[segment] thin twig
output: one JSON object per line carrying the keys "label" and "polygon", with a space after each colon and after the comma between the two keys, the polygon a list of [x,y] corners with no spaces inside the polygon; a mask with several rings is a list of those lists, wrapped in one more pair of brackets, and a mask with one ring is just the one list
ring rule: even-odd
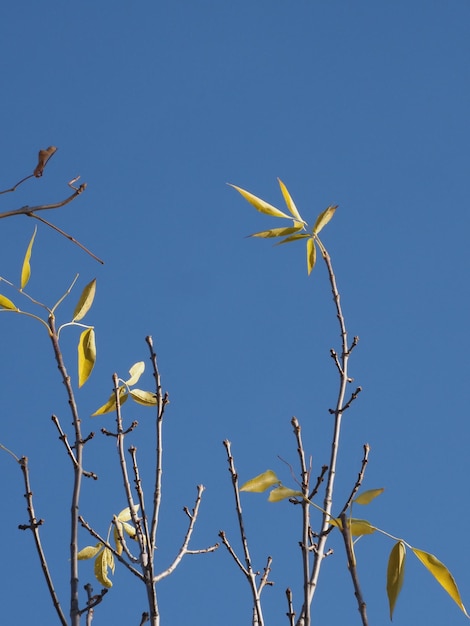
{"label": "thin twig", "polygon": [[160,373],[158,367],[156,353],[154,349],[152,336],[148,335],[146,338],[150,353],[150,359],[152,364],[156,395],[157,405],[156,428],[156,454],[155,477],[153,500],[153,509],[151,521],[151,529],[150,533],[151,539],[151,544],[155,549],[157,546],[157,533],[162,494],[163,433],[163,418],[168,398],[167,394],[163,395],[161,379]]}
{"label": "thin twig", "polygon": [[363,626],[368,626],[368,622],[366,606],[360,587],[356,564],[356,561],[353,550],[353,546],[350,526],[345,512],[343,512],[340,517],[341,521],[341,532],[345,545],[348,562],[348,566],[351,576],[358,605],[358,609],[361,616]]}
{"label": "thin twig", "polygon": [[12,187],[8,189],[0,191],[0,195],[7,193],[16,191],[18,187],[29,179],[34,178],[34,174],[30,174],[22,179],[18,182]]}
{"label": "thin twig", "polygon": [[[244,553],[246,567],[242,569],[248,581],[252,593],[254,614],[253,621],[258,626],[264,626],[264,621],[260,598],[260,589],[258,589],[256,581],[257,572],[253,570],[243,518],[238,483],[238,475],[235,468],[234,461],[231,451],[231,442],[224,439],[223,444],[226,449],[229,472],[231,476],[237,514],[240,532],[241,541]],[[229,551],[232,557],[236,556],[232,549]],[[239,564],[240,560],[236,557],[235,561]],[[219,534],[222,539],[225,535]],[[229,546],[224,541],[224,545]]]}
{"label": "thin twig", "polygon": [[190,521],[181,547],[177,555],[171,565],[165,570],[154,577],[153,582],[156,583],[170,575],[176,568],[186,554],[196,554],[212,552],[218,548],[218,544],[216,544],[207,548],[189,552],[188,547],[197,519],[202,498],[202,494],[205,489],[203,485],[197,485],[197,495],[194,507],[191,513],[186,507],[185,512],[188,516]]}
{"label": "thin twig", "polygon": [[71,589],[70,608],[71,626],[79,626],[80,622],[79,607],[79,583],[78,560],[78,516],[82,476],[83,440],[81,432],[81,423],[70,377],[65,366],[56,329],[54,316],[51,312],[48,319],[51,340],[56,361],[66,390],[68,401],[72,415],[72,420],[74,432],[74,460],[73,464],[74,470],[74,482],[72,494],[71,513],[70,563],[71,571]]}
{"label": "thin twig", "polygon": [[62,201],[55,203],[50,204],[38,205],[31,207],[28,204],[18,209],[13,210],[2,213],[0,213],[0,219],[1,219],[18,215],[22,215],[31,216],[31,214],[37,212],[37,211],[50,210],[63,207],[64,206],[71,202],[83,192],[87,186],[84,182],[74,193],[66,198]]}
{"label": "thin twig", "polygon": [[23,524],[20,528],[23,530],[29,529],[33,533],[34,541],[48,589],[55,609],[62,626],[67,626],[68,623],[62,610],[59,600],[55,591],[53,583],[41,542],[38,528],[43,522],[43,520],[37,520],[34,509],[33,503],[32,492],[30,484],[28,462],[28,458],[23,456],[18,460],[23,474],[25,489],[25,496],[27,503],[27,508],[29,519],[29,524],[25,526]]}
{"label": "thin twig", "polygon": [[[64,432],[56,415],[52,415],[51,418],[55,425],[59,433],[59,438],[63,443],[70,458],[77,469],[78,464],[72,449],[68,441],[67,435]],[[83,475],[97,480],[98,476],[94,473],[89,471],[82,470]],[[94,437],[94,433],[90,433],[86,439],[81,443],[84,443]]]}
{"label": "thin twig", "polygon": [[[322,519],[321,528],[318,534],[319,540],[314,555],[313,566],[309,582],[309,588],[307,604],[311,604],[317,587],[320,570],[324,558],[333,501],[333,494],[339,446],[342,417],[344,408],[344,400],[347,386],[350,380],[348,373],[348,363],[351,349],[357,342],[353,342],[353,346],[349,347],[346,327],[335,276],[330,257],[320,239],[315,234],[315,240],[321,251],[326,266],[339,326],[341,341],[341,355],[335,359],[336,351],[332,352],[339,375],[339,389],[335,408],[333,412],[334,418],[329,467],[327,477],[323,507],[324,513]],[[297,626],[310,626],[310,623],[303,620],[307,606],[303,606],[302,611],[297,621]]]}
{"label": "thin twig", "polygon": [[38,220],[51,228],[63,236],[76,245],[80,248],[95,260],[104,266],[104,261],[90,251],[87,247],[82,244],[72,236],[50,222],[39,216],[33,213],[28,216]]}
{"label": "thin twig", "polygon": [[87,594],[87,603],[85,608],[80,611],[80,615],[81,614],[87,613],[86,622],[86,626],[90,626],[93,618],[94,611],[94,607],[101,603],[104,597],[109,590],[107,588],[103,588],[99,594],[93,595],[93,589],[90,582],[83,586]]}
{"label": "thin twig", "polygon": [[289,620],[289,624],[290,626],[294,626],[295,624],[295,612],[293,608],[293,603],[292,592],[290,588],[286,588],[286,594],[288,606],[288,611],[286,614]]}
{"label": "thin twig", "polygon": [[350,495],[338,517],[341,517],[342,514],[345,513],[350,506],[356,493],[357,493],[364,479],[366,468],[368,463],[368,459],[370,448],[369,444],[364,444],[363,448],[364,452],[360,470],[358,474],[358,477]]}
{"label": "thin twig", "polygon": [[309,548],[310,532],[310,505],[307,499],[309,494],[309,474],[306,463],[300,425],[296,417],[293,417],[291,421],[297,442],[297,449],[300,465],[302,482],[301,487],[303,496],[302,507],[302,539],[300,543],[302,556],[304,600],[303,605],[303,615],[305,623],[309,625],[311,620],[310,613],[309,591],[310,585],[310,552]]}

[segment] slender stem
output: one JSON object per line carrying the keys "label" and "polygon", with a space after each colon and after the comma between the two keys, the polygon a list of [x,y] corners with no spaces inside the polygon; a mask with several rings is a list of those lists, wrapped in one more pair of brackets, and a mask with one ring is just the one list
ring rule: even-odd
{"label": "slender stem", "polygon": [[67,372],[59,344],[54,315],[50,313],[48,320],[51,340],[56,360],[66,391],[71,412],[74,431],[74,463],[73,461],[74,480],[71,507],[70,565],[71,579],[71,587],[70,608],[71,626],[79,626],[80,622],[79,597],[78,550],[79,505],[82,475],[83,441],[81,431],[81,425],[70,377]]}
{"label": "slender stem", "polygon": [[[307,604],[311,604],[316,590],[320,571],[324,556],[325,548],[328,536],[329,521],[332,509],[334,484],[335,480],[340,437],[341,426],[346,390],[349,381],[348,372],[348,362],[351,351],[348,347],[347,332],[335,276],[330,257],[320,240],[316,236],[316,241],[320,248],[326,265],[340,330],[341,344],[341,356],[336,361],[340,379],[338,394],[335,408],[332,412],[334,416],[334,422],[329,465],[327,475],[323,508],[324,509],[318,543],[315,551],[312,571],[310,577]],[[297,626],[311,626],[305,619],[306,608],[305,603],[297,622]]]}
{"label": "slender stem", "polygon": [[155,587],[153,581],[153,546],[148,544],[146,538],[141,522],[137,515],[134,502],[126,463],[124,447],[125,432],[123,426],[121,411],[120,398],[119,378],[116,373],[113,376],[114,391],[116,403],[117,446],[123,480],[124,487],[131,515],[132,521],[136,529],[136,535],[139,543],[139,547],[142,571],[146,589],[150,615],[150,622],[152,626],[159,626],[160,618]]}
{"label": "slender stem", "polygon": [[[257,626],[264,626],[264,621],[260,597],[260,591],[262,590],[257,588],[256,577],[257,573],[253,570],[251,558],[249,550],[247,537],[245,531],[238,485],[238,477],[231,452],[231,442],[226,439],[223,443],[227,453],[227,458],[229,466],[229,471],[231,475],[237,513],[241,538],[245,559],[246,567],[243,567],[240,560],[230,547],[229,551],[244,573],[249,583],[253,599],[253,623]],[[228,543],[226,540],[225,535],[222,530],[219,534],[223,542],[228,548]],[[269,567],[271,563],[269,560]]]}
{"label": "slender stem", "polygon": [[302,502],[302,536],[301,547],[303,570],[304,602],[303,607],[304,621],[306,625],[310,625],[311,618],[310,613],[309,591],[310,583],[309,579],[310,575],[310,552],[309,548],[310,540],[310,505],[308,501],[309,495],[309,473],[306,462],[304,449],[301,434],[301,428],[297,418],[293,417],[291,421],[297,441],[297,449],[300,461],[302,482],[301,487],[304,498]]}
{"label": "slender stem", "polygon": [[348,566],[351,576],[358,605],[358,609],[361,616],[363,626],[368,626],[368,620],[366,606],[360,586],[357,570],[355,556],[354,556],[352,539],[350,527],[348,523],[347,517],[345,512],[343,512],[340,517],[341,521],[341,532],[345,545],[348,562]]}
{"label": "slender stem", "polygon": [[149,347],[155,382],[157,405],[156,430],[156,456],[155,479],[153,503],[153,510],[151,522],[151,544],[154,550],[157,548],[156,537],[157,532],[162,495],[162,470],[163,448],[163,418],[165,407],[169,400],[167,394],[163,395],[160,375],[158,367],[156,354],[153,345],[153,341],[151,336],[147,336],[146,341]]}
{"label": "slender stem", "polygon": [[29,518],[29,525],[25,526],[20,526],[21,529],[30,529],[33,535],[45,579],[55,609],[62,626],[67,626],[67,621],[60,605],[60,603],[54,588],[53,582],[48,567],[45,555],[42,546],[39,533],[39,527],[43,522],[43,520],[37,520],[34,509],[29,476],[28,460],[26,456],[18,460],[23,474],[25,489],[25,497],[27,501],[27,507]]}

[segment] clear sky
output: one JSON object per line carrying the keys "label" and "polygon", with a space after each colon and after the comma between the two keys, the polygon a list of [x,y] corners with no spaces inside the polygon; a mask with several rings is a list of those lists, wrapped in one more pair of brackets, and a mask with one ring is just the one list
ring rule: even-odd
{"label": "clear sky", "polygon": [[[285,182],[302,214],[310,222],[331,203],[340,207],[322,237],[333,258],[349,333],[361,337],[351,362],[352,374],[364,391],[345,418],[337,487],[338,510],[356,478],[365,441],[372,447],[364,488],[386,487],[385,493],[362,514],[375,524],[440,558],[452,571],[469,608],[468,557],[469,394],[468,373],[470,299],[468,294],[470,42],[470,5],[467,0],[307,1],[82,2],[25,0],[3,3],[0,12],[1,115],[2,145],[0,188],[9,187],[34,168],[38,148],[59,147],[43,176],[0,198],[0,211],[61,200],[68,195],[67,181],[79,174],[89,187],[77,201],[47,216],[105,260],[103,268],[57,234],[40,225],[33,254],[30,294],[52,305],[80,272],[79,283],[58,318],[68,322],[82,287],[94,277],[99,281],[94,307],[85,320],[96,326],[98,359],[93,376],[78,395],[85,429],[99,433],[86,449],[88,467],[100,475],[99,483],[85,484],[81,513],[105,534],[112,515],[125,507],[114,444],[99,434],[101,426],[113,426],[113,417],[88,417],[109,396],[113,371],[124,377],[132,363],[147,359],[146,334],[154,337],[165,388],[171,397],[165,425],[164,509],[158,557],[164,570],[178,549],[187,522],[181,507],[192,505],[199,482],[207,487],[192,547],[211,545],[222,528],[237,546],[235,511],[222,440],[230,438],[241,481],[270,468],[290,482],[288,463],[296,464],[296,447],[289,420],[297,415],[315,474],[328,460],[328,444],[337,380],[329,349],[340,343],[324,266],[307,278],[303,244],[272,248],[269,242],[246,239],[244,235],[278,225],[275,220],[257,213],[226,182],[239,185],[282,207],[277,175]],[[54,412],[68,425],[66,400],[43,328],[29,319],[1,314],[2,418],[0,443],[30,459],[37,514],[46,520],[42,535],[61,598],[68,588],[68,514],[71,471],[49,416]],[[223,548],[213,555],[187,558],[159,590],[163,624],[250,624],[250,592]],[[16,529],[26,521],[21,474],[7,454],[0,454],[2,525],[1,622],[52,624],[54,615],[30,536]],[[243,503],[254,562],[261,570],[271,554],[275,586],[264,591],[267,624],[287,624],[284,590],[290,584],[298,609],[300,598],[299,512],[287,503],[269,504],[264,496],[244,494]],[[394,625],[458,626],[466,617],[410,554],[405,584],[394,617]],[[334,555],[325,563],[313,609],[317,624],[360,624],[340,542],[333,538]],[[384,576],[391,543],[378,535],[362,539],[356,549],[360,577],[372,625],[389,622]],[[93,624],[136,624],[145,605],[144,591],[118,566],[111,591],[96,612]],[[18,282],[22,258],[33,229],[33,221],[18,216],[0,223],[0,275]],[[126,419],[141,421],[136,438],[144,477],[150,482],[152,410],[127,405]],[[75,376],[77,331],[69,328],[62,338],[71,373]],[[83,583],[93,579],[92,564],[83,564]]]}

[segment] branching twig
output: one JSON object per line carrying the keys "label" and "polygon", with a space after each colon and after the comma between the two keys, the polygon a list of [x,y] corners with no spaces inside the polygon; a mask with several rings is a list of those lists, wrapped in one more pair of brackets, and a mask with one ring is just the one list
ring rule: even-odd
{"label": "branching twig", "polygon": [[197,495],[194,507],[191,513],[187,508],[184,509],[190,521],[183,543],[177,555],[171,565],[164,571],[154,577],[153,582],[156,583],[170,575],[176,568],[186,554],[196,554],[212,552],[218,548],[218,544],[216,544],[207,548],[194,551],[187,550],[192,535],[199,511],[203,491],[205,489],[203,485],[198,485],[197,490]]}
{"label": "branching twig", "polygon": [[310,574],[310,551],[309,547],[310,537],[310,505],[307,499],[309,494],[309,474],[306,463],[304,449],[301,434],[301,427],[296,417],[293,417],[291,421],[297,441],[297,450],[300,464],[302,481],[301,487],[304,498],[302,502],[302,539],[300,543],[302,556],[303,574],[304,601],[303,616],[306,624],[310,625],[310,604],[309,600]]}
{"label": "branching twig", "polygon": [[[57,416],[53,415],[50,417],[56,426],[59,433],[59,439],[63,442],[67,452],[75,467],[78,468],[78,464],[72,449],[69,444],[67,436],[64,432],[58,420]],[[97,481],[98,477],[94,472],[82,470],[82,472],[85,477],[90,477]],[[82,443],[82,444],[94,437],[94,433],[90,433],[86,439]]]}
{"label": "branching twig", "polygon": [[93,589],[91,584],[87,583],[84,587],[87,594],[87,603],[85,608],[80,611],[80,615],[81,614],[87,613],[86,622],[86,626],[90,626],[93,618],[94,611],[94,607],[101,603],[108,590],[107,588],[103,588],[99,594],[93,595]]}
{"label": "branching twig", "polygon": [[[257,588],[256,577],[258,573],[253,570],[243,518],[238,483],[238,477],[231,452],[231,445],[230,441],[226,440],[222,443],[226,449],[227,457],[235,499],[235,503],[246,566],[244,567],[227,540],[224,532],[220,530],[219,535],[229,552],[243,572],[247,579],[252,592],[254,617],[253,618],[253,624],[260,626],[264,626],[264,621],[260,598],[262,587]],[[269,567],[271,564],[271,560],[269,560]],[[267,584],[265,580],[263,587]]]}
{"label": "branching twig", "polygon": [[151,539],[151,545],[157,547],[157,532],[162,493],[162,469],[163,447],[163,418],[166,405],[169,401],[168,394],[163,395],[160,372],[159,372],[156,353],[153,344],[153,340],[151,336],[147,336],[146,341],[148,345],[150,353],[150,359],[152,364],[154,377],[157,403],[156,430],[156,454],[155,477],[153,500],[153,509],[151,521],[151,529],[150,533]]}
{"label": "branching twig", "polygon": [[68,624],[59,602],[48,567],[46,559],[41,542],[38,529],[44,520],[37,520],[34,509],[31,489],[29,475],[28,461],[27,457],[22,457],[19,462],[23,474],[25,489],[25,497],[27,501],[27,507],[29,518],[29,525],[19,527],[23,530],[29,529],[33,533],[34,541],[48,589],[55,609],[62,626],[67,626]]}
{"label": "branching twig", "polygon": [[334,416],[334,423],[332,437],[330,459],[328,468],[323,507],[324,512],[320,531],[318,535],[319,539],[314,555],[313,566],[309,582],[308,598],[304,605],[297,621],[297,626],[310,626],[309,621],[305,620],[305,614],[308,609],[306,605],[311,604],[317,585],[321,566],[324,556],[333,502],[333,493],[336,471],[342,418],[345,407],[344,401],[347,385],[351,380],[348,374],[348,362],[351,350],[357,343],[357,338],[349,348],[346,327],[335,276],[330,257],[320,239],[315,234],[315,240],[321,251],[327,270],[340,331],[341,343],[341,353],[339,357],[333,349],[331,353],[339,373],[339,390],[335,408],[332,412]]}
{"label": "branching twig", "polygon": [[67,395],[68,401],[72,415],[72,420],[74,431],[73,459],[74,473],[74,482],[72,494],[71,511],[70,565],[71,569],[71,593],[70,606],[71,626],[79,626],[80,619],[79,610],[79,593],[78,554],[78,516],[82,476],[83,476],[82,462],[83,452],[83,440],[81,432],[81,422],[70,378],[67,371],[59,344],[54,315],[50,313],[48,320],[51,340],[55,357]]}

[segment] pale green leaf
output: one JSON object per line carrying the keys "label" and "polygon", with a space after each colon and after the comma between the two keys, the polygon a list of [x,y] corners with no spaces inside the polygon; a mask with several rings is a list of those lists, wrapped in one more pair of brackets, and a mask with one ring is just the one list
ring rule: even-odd
{"label": "pale green leaf", "polygon": [[377,488],[379,489],[374,489],[366,491],[358,495],[352,502],[362,505],[366,505],[370,503],[374,499],[380,495],[384,492],[384,488]]}
{"label": "pale green leaf", "polygon": [[434,555],[415,548],[411,549],[416,556],[439,583],[443,587],[468,618],[469,616],[462,602],[457,585],[452,575],[442,562],[439,561]]}
{"label": "pale green leaf", "polygon": [[284,199],[289,210],[296,220],[303,222],[301,217],[291,196],[283,182],[278,178],[278,180]]}
{"label": "pale green leaf", "polygon": [[156,405],[157,401],[155,393],[142,390],[138,389],[133,389],[128,392],[133,399],[133,400],[139,404],[146,406],[152,406]]}
{"label": "pale green leaf", "polygon": [[339,205],[330,206],[325,210],[318,216],[313,228],[313,233],[318,234],[327,224],[332,218],[335,212]]}
{"label": "pale green leaf", "polygon": [[96,546],[88,546],[79,551],[76,557],[80,560],[84,560],[92,558],[94,558],[101,550],[104,547],[102,543],[97,543]]}
{"label": "pale green leaf", "polygon": [[403,584],[405,572],[406,549],[404,544],[402,541],[398,541],[392,549],[389,557],[387,571],[387,582],[386,586],[390,610],[390,619],[392,620],[395,605]]}
{"label": "pale green leaf", "polygon": [[[126,522],[132,519],[132,517],[130,507],[127,507],[121,511],[116,517],[116,519],[120,522]],[[133,506],[134,512],[136,515],[138,511],[140,506],[141,505],[137,504]]]}
{"label": "pale green leaf", "polygon": [[73,321],[79,321],[84,317],[91,307],[95,296],[96,290],[96,279],[93,279],[90,283],[85,286],[80,297],[73,314]]}
{"label": "pale green leaf", "polygon": [[95,576],[100,583],[105,587],[109,588],[112,587],[112,583],[108,577],[109,557],[110,551],[106,548],[101,552],[100,552],[95,560],[94,569]]}
{"label": "pale green leaf", "polygon": [[228,184],[235,189],[249,202],[259,211],[262,213],[282,218],[292,219],[291,217],[270,204],[261,199],[247,191],[239,187],[232,184]]}
{"label": "pale green leaf", "polygon": [[145,363],[143,361],[135,363],[129,370],[130,378],[126,382],[127,385],[131,386],[137,383],[145,369]]}
{"label": "pale green leaf", "polygon": [[6,297],[0,294],[0,307],[4,309],[16,311],[18,311],[18,309],[14,303]]}
{"label": "pale green leaf", "polygon": [[282,485],[278,487],[273,489],[270,493],[268,499],[269,502],[278,502],[287,498],[296,497],[303,497],[302,492],[288,488]]}
{"label": "pale green leaf", "polygon": [[297,222],[298,226],[283,228],[277,228],[259,232],[249,235],[249,237],[267,238],[282,237],[296,233],[304,228],[302,224],[298,223]]}
{"label": "pale green leaf", "polygon": [[29,281],[31,273],[30,261],[31,257],[32,249],[37,230],[36,226],[26,251],[22,266],[21,275],[21,289],[24,289]]}
{"label": "pale green leaf", "polygon": [[310,275],[315,265],[316,261],[316,250],[315,243],[313,237],[310,237],[307,241],[306,247],[307,255],[307,263],[308,275]]}
{"label": "pale green leaf", "polygon": [[275,473],[271,470],[267,470],[267,471],[251,479],[244,483],[240,490],[240,491],[260,493],[273,486],[273,485],[280,484],[280,482]]}
{"label": "pale green leaf", "polygon": [[312,236],[307,233],[298,233],[287,237],[281,241],[280,241],[275,244],[276,246],[295,241],[308,238],[312,238],[310,237]]}
{"label": "pale green leaf", "polygon": [[80,336],[78,346],[78,369],[79,387],[82,387],[89,377],[96,361],[96,352],[95,335],[93,327],[83,331]]}
{"label": "pale green leaf", "polygon": [[[114,393],[110,396],[109,400],[92,414],[92,417],[105,414],[114,411],[116,408],[115,395]],[[120,387],[119,390],[120,404],[121,406],[128,400],[128,395],[125,391],[125,387]]]}

